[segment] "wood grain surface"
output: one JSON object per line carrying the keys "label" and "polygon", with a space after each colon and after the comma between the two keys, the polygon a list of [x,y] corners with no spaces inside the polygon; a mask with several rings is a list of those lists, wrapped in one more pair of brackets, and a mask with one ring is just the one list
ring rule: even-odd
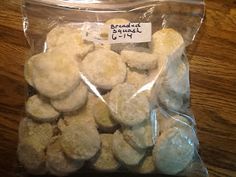
{"label": "wood grain surface", "polygon": [[[193,44],[188,49],[188,54],[190,62],[191,90],[191,96],[192,108],[197,121],[198,134],[200,142],[200,153],[209,171],[209,176],[222,177],[236,177],[236,0],[206,0],[206,17],[203,25]],[[21,2],[18,0],[0,0],[0,176],[5,177],[11,177],[16,176],[16,169],[17,164],[16,159],[17,135],[18,124],[23,115],[25,96],[25,82],[23,76],[23,67],[24,61],[29,55],[29,47],[23,33],[22,26],[22,19],[20,6]]]}

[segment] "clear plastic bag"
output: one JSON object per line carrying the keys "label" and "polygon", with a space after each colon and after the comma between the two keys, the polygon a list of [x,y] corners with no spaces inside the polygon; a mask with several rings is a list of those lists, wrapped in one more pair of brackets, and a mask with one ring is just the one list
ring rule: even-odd
{"label": "clear plastic bag", "polygon": [[198,153],[199,142],[196,133],[194,116],[191,112],[190,103],[189,71],[188,60],[185,54],[185,48],[192,43],[203,21],[205,4],[202,0],[147,0],[143,1],[125,0],[120,1],[110,0],[85,1],[73,0],[69,1],[61,0],[25,0],[22,5],[23,13],[23,26],[25,34],[31,48],[32,57],[25,62],[25,78],[28,83],[28,88],[26,106],[26,118],[22,119],[19,129],[18,159],[28,173],[41,175],[49,173],[58,176],[65,176],[73,173],[90,171],[99,172],[126,172],[148,174],[158,173],[162,174],[188,176],[208,176],[207,171],[202,162]]}

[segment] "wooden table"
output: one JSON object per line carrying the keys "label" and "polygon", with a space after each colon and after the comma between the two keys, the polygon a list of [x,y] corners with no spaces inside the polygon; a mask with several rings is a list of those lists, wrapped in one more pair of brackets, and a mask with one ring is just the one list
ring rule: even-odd
{"label": "wooden table", "polygon": [[[205,21],[194,43],[188,50],[190,62],[192,107],[197,121],[198,134],[200,141],[200,152],[202,157],[208,168],[210,176],[229,176],[231,177],[236,176],[236,0],[206,0],[207,9]],[[29,49],[22,30],[22,20],[19,0],[1,0],[0,5],[0,176],[8,177],[9,176],[15,176],[17,137],[18,124],[23,114],[24,106],[24,102],[25,84],[23,76],[23,66],[24,60],[29,54]]]}

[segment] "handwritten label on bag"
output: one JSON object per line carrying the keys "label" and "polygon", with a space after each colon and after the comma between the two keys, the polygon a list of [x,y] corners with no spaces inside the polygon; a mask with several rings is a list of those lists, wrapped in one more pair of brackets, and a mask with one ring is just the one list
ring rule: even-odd
{"label": "handwritten label on bag", "polygon": [[149,42],[151,41],[152,29],[152,24],[150,23],[130,23],[126,24],[111,24],[109,30],[109,43],[134,43]]}

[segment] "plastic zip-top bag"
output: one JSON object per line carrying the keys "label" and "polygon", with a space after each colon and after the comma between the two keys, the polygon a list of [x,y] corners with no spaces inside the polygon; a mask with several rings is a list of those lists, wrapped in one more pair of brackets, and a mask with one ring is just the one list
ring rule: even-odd
{"label": "plastic zip-top bag", "polygon": [[89,171],[100,172],[115,172],[151,174],[157,173],[161,174],[187,176],[208,176],[207,171],[198,153],[199,142],[196,134],[195,121],[190,109],[189,68],[184,48],[191,44],[202,23],[205,6],[203,0],[145,0],[141,1],[127,0],[118,1],[106,0],[89,1],[69,0],[25,0],[22,6],[24,18],[23,24],[25,35],[31,48],[31,57],[26,60],[24,73],[27,84],[27,98],[25,106],[26,114],[25,118],[21,120],[19,127],[18,161],[27,173],[38,175],[50,174],[58,176],[66,176],[70,174]]}

